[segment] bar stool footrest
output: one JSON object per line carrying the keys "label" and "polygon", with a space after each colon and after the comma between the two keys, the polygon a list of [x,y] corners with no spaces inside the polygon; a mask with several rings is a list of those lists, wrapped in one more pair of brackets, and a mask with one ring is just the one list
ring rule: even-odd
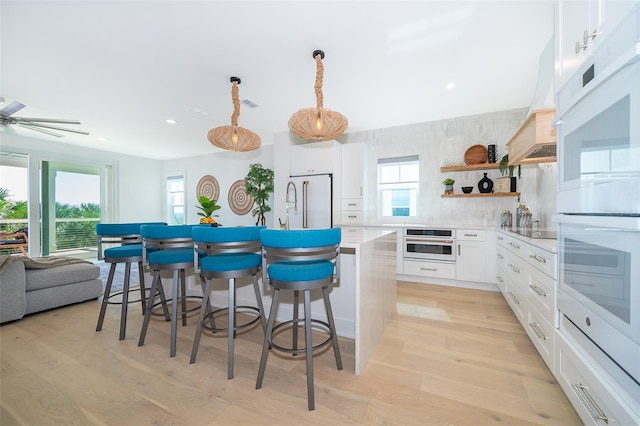
{"label": "bar stool footrest", "polygon": [[[236,313],[247,313],[247,311],[252,314],[256,314],[256,316],[245,323],[241,324],[236,324],[233,331],[237,331],[251,326],[257,322],[261,320],[261,315],[260,310],[256,307],[242,305],[244,306],[235,306]],[[204,316],[203,321],[202,328],[214,333],[221,332],[229,332],[229,328],[213,328],[205,321],[212,317],[213,317],[215,321],[215,315],[219,313],[223,312],[228,315],[229,307],[225,307],[214,310],[210,313]]]}
{"label": "bar stool footrest", "polygon": [[[124,291],[123,289],[116,291],[109,294],[106,298],[106,303],[108,304],[117,305],[121,305],[123,301],[111,301],[111,298],[114,298],[123,295]],[[135,287],[130,287],[128,291],[128,293],[130,293],[135,292],[139,294],[140,290],[141,289],[137,286]],[[128,304],[140,302],[142,302],[140,298],[136,299],[128,299],[127,305]]]}
{"label": "bar stool footrest", "polygon": [[[282,352],[290,353],[294,355],[302,353],[306,353],[306,347],[296,349],[284,347],[276,344],[273,342],[273,338],[283,327],[301,327],[295,323],[301,323],[304,327],[304,318],[300,319],[294,320],[294,319],[282,322],[274,326],[272,330],[271,336],[268,336],[268,340],[271,348],[276,349]],[[317,324],[325,328],[324,332],[328,333],[328,337],[320,343],[312,347],[312,352],[322,348],[332,342],[334,334],[327,322],[316,319],[311,319],[311,324]]]}

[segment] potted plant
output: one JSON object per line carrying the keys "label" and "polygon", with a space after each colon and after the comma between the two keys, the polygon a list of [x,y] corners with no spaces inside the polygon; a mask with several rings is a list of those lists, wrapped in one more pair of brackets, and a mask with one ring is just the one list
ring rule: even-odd
{"label": "potted plant", "polygon": [[254,203],[258,205],[252,211],[252,216],[257,216],[256,226],[266,224],[265,213],[271,211],[270,207],[267,203],[270,193],[274,192],[273,169],[264,168],[260,163],[250,164],[250,169],[245,178],[246,193],[254,198]]}
{"label": "potted plant", "polygon": [[453,192],[453,186],[455,182],[455,180],[451,178],[447,178],[443,181],[444,189],[444,193],[447,194],[452,194]]}
{"label": "potted plant", "polygon": [[217,205],[217,200],[213,200],[203,195],[198,197],[198,201],[200,205],[196,207],[202,211],[197,213],[201,218],[199,223],[207,224],[205,223],[216,224],[215,220],[212,216],[216,217],[219,215],[213,215],[213,213],[221,208],[221,206]]}
{"label": "potted plant", "polygon": [[[499,169],[504,180],[508,180],[509,181],[508,185],[504,183],[500,183],[500,181],[496,180],[498,187],[502,187],[506,189],[502,190],[498,189],[498,192],[516,192],[516,179],[514,175],[515,165],[509,165],[509,160],[508,155],[503,156],[499,164]],[[517,164],[517,174],[519,180],[521,177],[521,166]]]}

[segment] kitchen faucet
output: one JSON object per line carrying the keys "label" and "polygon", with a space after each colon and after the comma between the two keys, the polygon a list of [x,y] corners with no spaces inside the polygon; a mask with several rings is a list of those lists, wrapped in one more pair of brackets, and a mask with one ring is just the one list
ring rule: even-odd
{"label": "kitchen faucet", "polygon": [[293,186],[294,194],[294,210],[298,211],[297,210],[297,189],[295,185],[292,181],[289,181],[287,185],[286,192],[286,200],[287,206],[289,205],[290,201],[289,199],[290,187]]}
{"label": "kitchen faucet", "polygon": [[295,185],[292,181],[289,181],[287,185],[286,192],[286,210],[285,225],[285,229],[288,230],[290,229],[289,214],[289,205],[291,202],[289,198],[290,188],[292,186],[293,186],[294,194],[294,210],[298,211],[297,210],[297,189]]}

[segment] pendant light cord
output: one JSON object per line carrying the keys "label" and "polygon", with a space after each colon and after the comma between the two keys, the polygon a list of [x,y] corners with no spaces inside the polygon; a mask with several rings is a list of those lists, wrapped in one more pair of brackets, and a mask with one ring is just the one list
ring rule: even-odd
{"label": "pendant light cord", "polygon": [[323,71],[322,56],[319,52],[315,56],[317,67],[317,72],[315,82],[315,92],[317,100],[317,108],[320,112],[323,108],[323,95],[322,91],[323,77]]}

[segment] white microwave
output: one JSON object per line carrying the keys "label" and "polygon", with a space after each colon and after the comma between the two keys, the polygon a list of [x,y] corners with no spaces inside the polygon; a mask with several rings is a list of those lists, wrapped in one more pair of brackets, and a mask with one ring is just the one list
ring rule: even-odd
{"label": "white microwave", "polygon": [[558,139],[558,190],[557,209],[559,213],[572,214],[593,214],[635,216],[640,215],[640,26],[640,6],[636,8],[593,54],[558,94],[556,123]]}

